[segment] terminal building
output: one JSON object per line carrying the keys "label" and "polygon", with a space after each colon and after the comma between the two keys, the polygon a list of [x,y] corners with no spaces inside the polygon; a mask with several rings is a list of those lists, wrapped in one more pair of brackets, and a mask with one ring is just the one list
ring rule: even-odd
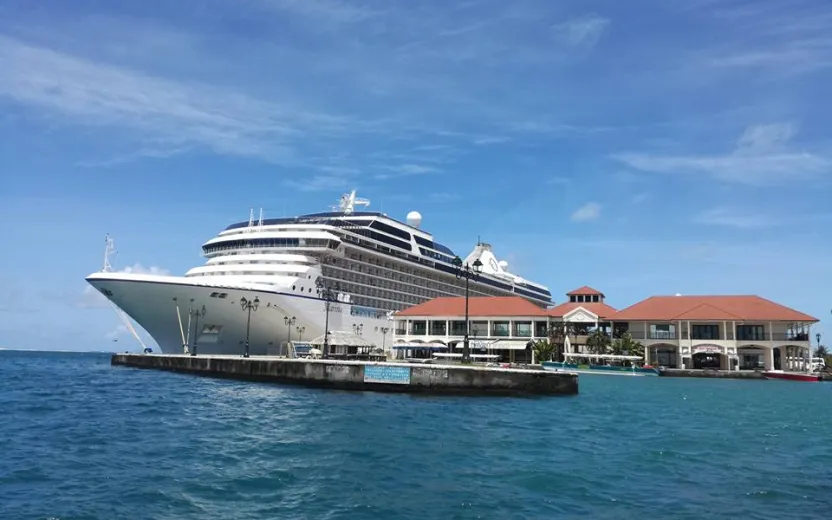
{"label": "terminal building", "polygon": [[758,296],[731,295],[727,296],[653,296],[626,308],[609,317],[615,332],[627,331],[645,346],[645,361],[654,365],[675,368],[762,369],[796,369],[807,356],[807,349],[811,351],[810,326],[818,322],[816,318]]}
{"label": "terminal building", "polygon": [[[568,333],[564,348],[566,352],[587,353],[587,340],[592,331],[601,330],[616,337],[626,332],[644,346],[644,364],[674,368],[760,369],[795,369],[801,366],[811,347],[810,326],[817,322],[816,318],[758,296],[653,296],[621,310],[608,306],[603,292],[585,286],[567,293],[567,301],[550,308],[542,308],[520,297],[469,297],[469,343],[473,360],[525,363],[532,362],[532,342],[548,338],[550,328],[559,327]],[[461,358],[465,328],[465,297],[440,297],[395,313],[393,347],[396,358]]]}

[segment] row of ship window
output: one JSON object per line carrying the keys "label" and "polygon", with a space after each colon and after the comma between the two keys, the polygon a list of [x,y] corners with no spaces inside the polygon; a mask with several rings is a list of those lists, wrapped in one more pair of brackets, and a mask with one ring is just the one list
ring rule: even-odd
{"label": "row of ship window", "polygon": [[327,239],[299,238],[260,238],[258,239],[234,239],[203,246],[203,254],[208,255],[218,252],[236,249],[243,249],[268,247],[272,248],[281,247],[296,248],[300,247],[315,248],[336,249],[338,245],[338,241]]}
{"label": "row of ship window", "polygon": [[[440,290],[446,294],[463,295],[463,289],[460,283],[449,276],[441,277],[436,273],[425,270],[418,271],[407,266],[392,265],[387,262],[377,262],[371,257],[365,259],[362,254],[354,254],[347,252],[346,258],[357,262],[347,262],[346,268],[351,270],[396,281],[405,283],[419,287],[426,287],[432,289],[419,294],[434,297],[440,295]],[[480,287],[472,288],[472,294],[499,295],[503,293],[491,288],[484,288]],[[453,280],[458,283],[448,283],[447,280]],[[377,265],[383,269],[375,268],[371,265]],[[371,264],[367,266],[364,262]]]}
{"label": "row of ship window", "polygon": [[[395,235],[409,241],[405,242],[386,234],[377,232],[363,226],[357,226],[349,231],[391,246],[397,247],[408,252],[400,252],[384,248],[382,252],[396,256],[432,267],[425,257],[451,264],[453,260],[453,252],[446,247],[417,236],[415,238],[418,244],[426,247],[419,247],[422,257],[407,253],[411,251],[410,234],[378,221],[373,221],[370,226],[391,235]],[[242,239],[232,240],[204,247],[205,254],[231,249],[237,249],[243,247],[318,247],[333,249],[338,247],[337,241],[324,239],[284,238],[266,238],[252,240]],[[529,297],[550,298],[550,292],[525,284],[523,288],[516,287],[516,291]],[[371,249],[378,249],[378,245],[361,240],[354,237],[347,236],[343,238]],[[488,279],[483,282],[499,286],[504,289],[511,289]],[[437,266],[444,270],[453,269],[449,266]],[[429,251],[426,246],[443,252]]]}
{"label": "row of ship window", "polygon": [[[235,239],[202,247],[205,255],[232,249],[263,247],[302,247],[335,249],[339,246],[337,241],[326,239],[285,238],[263,238],[259,239]],[[434,265],[426,259],[428,258],[442,261],[449,265],[452,261],[452,257],[420,247],[421,257],[405,252],[401,252],[382,247],[381,252],[448,272],[453,271],[453,267],[441,264]],[[411,250],[411,245],[367,228],[350,229],[352,232],[407,251]],[[526,296],[534,298],[550,298],[548,291],[527,286],[523,288],[517,287],[515,291]],[[353,242],[362,247],[379,250],[379,245],[348,236],[343,237],[349,242]],[[483,283],[493,285],[505,290],[512,290],[510,285],[483,278]],[[450,250],[441,245],[430,243],[431,246],[440,247],[450,252]],[[427,241],[422,239],[417,241],[421,243]],[[375,221],[373,224],[382,224]]]}

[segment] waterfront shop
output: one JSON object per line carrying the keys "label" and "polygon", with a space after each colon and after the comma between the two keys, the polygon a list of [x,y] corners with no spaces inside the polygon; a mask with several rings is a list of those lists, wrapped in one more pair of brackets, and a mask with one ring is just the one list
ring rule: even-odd
{"label": "waterfront shop", "polygon": [[[469,343],[472,362],[532,363],[532,342],[546,337],[550,318],[545,310],[523,298],[511,296],[507,297],[469,297],[468,302]],[[462,358],[466,325],[466,299],[462,297],[440,297],[422,303],[396,313],[394,335],[392,348],[396,359],[420,359],[457,360]]]}
{"label": "waterfront shop", "polygon": [[564,346],[564,353],[589,353],[588,342],[591,333],[599,329],[609,335],[612,329],[608,317],[618,312],[614,308],[605,303],[605,296],[602,292],[587,286],[566,293],[567,301],[549,309],[546,312],[550,319],[551,326],[563,330]]}
{"label": "waterfront shop", "polygon": [[704,296],[677,296],[653,296],[619,311],[607,317],[616,333],[629,332],[633,338],[645,345],[645,363],[670,368],[735,370],[798,370],[811,351],[810,327],[819,320],[806,314],[758,296],[738,295]]}
{"label": "waterfront shop", "polygon": [[[587,339],[594,330],[611,330],[607,317],[615,313],[615,309],[605,303],[603,293],[590,287],[585,286],[567,293],[567,302],[551,308],[543,308],[521,297],[469,297],[469,345],[472,361],[487,361],[507,363],[528,363],[532,361],[532,347],[534,342],[548,338],[550,330],[558,330],[564,335],[564,353],[587,353]],[[465,329],[465,297],[441,297],[412,307],[395,314],[394,355],[397,359],[458,359],[462,357]]]}
{"label": "waterfront shop", "polygon": [[[601,291],[585,286],[567,293],[567,301],[551,308],[543,308],[520,297],[469,297],[468,302],[469,342],[472,361],[489,362],[528,363],[533,361],[532,344],[546,338],[553,329],[565,337],[563,352],[575,354],[589,353],[587,342],[592,333],[599,330],[614,337],[627,333],[644,346],[644,364],[670,368],[734,370],[800,370],[812,347],[810,327],[819,320],[806,314],[758,296],[653,296],[619,311],[607,304]],[[461,359],[466,326],[464,297],[439,297],[400,311],[394,315],[393,357],[397,359]]]}

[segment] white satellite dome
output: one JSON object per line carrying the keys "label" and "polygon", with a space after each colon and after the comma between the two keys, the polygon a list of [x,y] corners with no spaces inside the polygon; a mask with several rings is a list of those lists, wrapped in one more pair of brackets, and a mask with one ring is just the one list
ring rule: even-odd
{"label": "white satellite dome", "polygon": [[508,268],[508,262],[504,260],[502,260],[498,262],[498,264],[501,268],[503,270],[507,270]]}
{"label": "white satellite dome", "polygon": [[420,227],[422,220],[422,215],[417,211],[412,211],[407,214],[406,221],[408,225],[416,228]]}

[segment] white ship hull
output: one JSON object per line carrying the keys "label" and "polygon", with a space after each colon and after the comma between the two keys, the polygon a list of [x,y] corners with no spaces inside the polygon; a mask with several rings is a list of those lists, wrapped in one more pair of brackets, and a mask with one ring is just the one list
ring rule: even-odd
{"label": "white ship hull", "polygon": [[[195,278],[102,272],[89,275],[86,280],[140,325],[155,341],[164,353],[183,353],[183,343],[193,345],[196,327],[195,321],[188,314],[189,304],[198,309],[205,307],[205,315],[199,318],[197,348],[199,354],[244,354],[248,313],[240,305],[241,298],[252,300],[259,297],[259,309],[251,313],[249,336],[249,351],[251,355],[275,355],[285,353],[286,341],[310,340],[323,334],[325,323],[325,301],[321,298],[288,293],[275,289],[237,287],[206,283]],[[329,331],[355,332],[354,326],[361,327],[361,335],[377,346],[389,351],[392,335],[392,324],[383,313],[371,313],[347,303],[331,302],[329,317]],[[284,317],[295,317],[296,321],[290,330],[284,322]],[[302,338],[298,338],[297,327],[305,327]],[[389,329],[386,333],[381,332],[383,326]]]}

